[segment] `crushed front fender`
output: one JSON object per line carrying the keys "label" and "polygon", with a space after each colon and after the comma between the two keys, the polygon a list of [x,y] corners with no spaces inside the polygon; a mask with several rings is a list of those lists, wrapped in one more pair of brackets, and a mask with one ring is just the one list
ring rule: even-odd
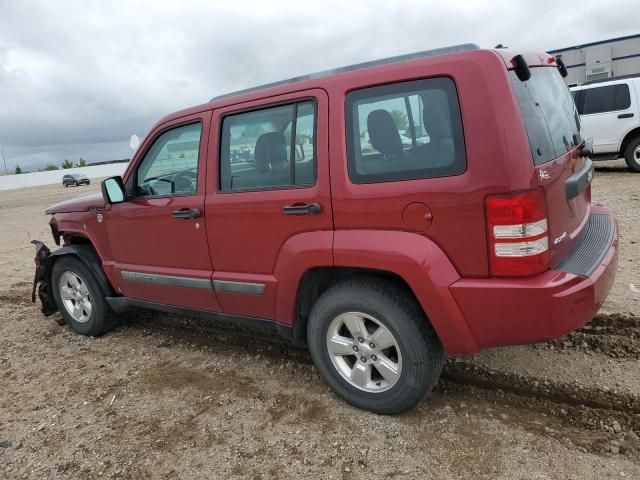
{"label": "crushed front fender", "polygon": [[36,254],[34,259],[36,267],[33,284],[31,299],[34,304],[36,301],[36,289],[41,303],[41,311],[45,316],[49,316],[55,313],[58,309],[51,288],[51,268],[52,262],[50,249],[42,242],[34,239],[31,243],[35,245],[36,250]]}

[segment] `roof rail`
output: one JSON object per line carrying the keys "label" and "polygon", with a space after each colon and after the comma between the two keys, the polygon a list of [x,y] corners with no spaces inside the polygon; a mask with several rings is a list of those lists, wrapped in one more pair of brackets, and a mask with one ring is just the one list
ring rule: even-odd
{"label": "roof rail", "polygon": [[639,78],[640,77],[640,73],[635,73],[637,74],[631,74],[614,77],[611,77],[594,80],[588,81],[581,84],[578,86],[594,85],[592,84],[606,83],[606,82],[622,80],[635,78]]}
{"label": "roof rail", "polygon": [[388,64],[454,53],[481,49],[477,44],[470,43],[456,45],[429,50],[422,51],[390,57],[361,63],[322,71],[310,74],[295,77],[258,86],[240,90],[220,95],[213,98],[209,101],[219,100],[239,95],[274,87],[302,81],[324,77],[329,75]]}

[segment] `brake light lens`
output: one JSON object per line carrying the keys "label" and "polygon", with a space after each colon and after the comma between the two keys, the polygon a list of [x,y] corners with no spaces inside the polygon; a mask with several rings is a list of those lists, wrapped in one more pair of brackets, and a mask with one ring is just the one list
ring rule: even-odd
{"label": "brake light lens", "polygon": [[489,239],[491,273],[495,276],[528,276],[538,274],[548,269],[549,256],[548,251],[549,247],[548,226],[544,191],[540,189],[534,189],[524,192],[509,194],[491,195],[486,198],[486,214]]}

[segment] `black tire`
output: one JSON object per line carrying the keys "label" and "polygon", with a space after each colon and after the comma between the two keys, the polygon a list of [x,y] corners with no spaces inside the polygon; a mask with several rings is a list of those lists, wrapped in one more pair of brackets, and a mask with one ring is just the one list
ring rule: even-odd
{"label": "black tire", "polygon": [[73,183],[74,187],[77,187],[78,185],[77,181],[74,181]]}
{"label": "black tire", "polygon": [[[71,255],[65,255],[55,261],[52,271],[51,288],[58,308],[65,321],[73,330],[82,335],[93,336],[103,335],[114,328],[116,324],[114,314],[105,300],[106,295],[99,285],[94,276],[81,260]],[[79,277],[88,289],[91,306],[91,311],[86,321],[77,321],[67,309],[62,299],[60,280],[64,272],[70,272]]]}
{"label": "black tire", "polygon": [[640,136],[637,136],[630,141],[626,147],[624,153],[625,160],[630,170],[636,173],[640,173],[640,150],[636,152],[640,147]]}
{"label": "black tire", "polygon": [[[396,414],[415,407],[436,385],[442,370],[444,358],[442,345],[421,309],[412,296],[402,288],[384,280],[363,278],[340,282],[323,293],[313,306],[308,323],[307,337],[309,349],[315,365],[326,382],[347,402],[357,407],[381,414]],[[378,392],[369,392],[359,389],[348,382],[333,364],[327,346],[327,334],[332,321],[345,312],[359,312],[373,317],[391,332],[397,343],[402,357],[402,367],[396,383],[387,390]]]}
{"label": "black tire", "polygon": [[69,185],[65,182],[64,181],[63,185],[66,189],[68,186]]}

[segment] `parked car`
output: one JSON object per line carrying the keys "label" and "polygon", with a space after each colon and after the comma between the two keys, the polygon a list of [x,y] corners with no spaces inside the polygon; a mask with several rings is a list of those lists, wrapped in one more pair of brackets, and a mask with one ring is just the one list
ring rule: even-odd
{"label": "parked car", "polygon": [[593,160],[605,160],[616,159],[623,156],[630,170],[640,174],[640,74],[609,79],[594,80],[571,88],[577,107],[582,125],[582,133],[584,138],[593,137]]}
{"label": "parked car", "polygon": [[84,185],[82,184],[88,185],[90,184],[90,180],[86,175],[79,173],[72,174],[65,174],[62,179],[62,184],[65,188],[71,185],[75,186]]}
{"label": "parked car", "polygon": [[[115,315],[139,307],[271,328],[296,344],[307,345],[320,374],[343,399],[359,407],[388,415],[414,407],[437,384],[445,354],[471,354],[485,348],[543,341],[563,335],[587,323],[607,298],[616,270],[618,233],[610,210],[591,203],[592,162],[584,155],[575,106],[553,58],[545,54],[481,49],[466,45],[363,64],[230,94],[163,118],[153,127],[122,176],[104,180],[101,194],[66,201],[48,208],[54,241],[63,247],[52,252],[38,242],[36,281],[45,316],[60,310],[63,321],[80,334],[100,336],[115,326]],[[403,142],[391,112],[400,109],[413,134],[411,141]],[[240,170],[232,167],[240,152],[251,154]]]}

